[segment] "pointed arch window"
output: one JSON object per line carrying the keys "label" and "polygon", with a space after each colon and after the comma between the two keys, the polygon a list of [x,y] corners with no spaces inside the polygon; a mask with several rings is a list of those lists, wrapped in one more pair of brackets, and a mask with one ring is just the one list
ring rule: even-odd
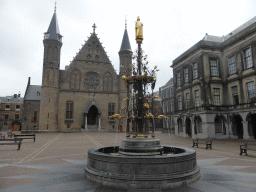
{"label": "pointed arch window", "polygon": [[80,89],[80,72],[78,70],[74,70],[71,74],[71,79],[70,88],[73,89]]}
{"label": "pointed arch window", "polygon": [[48,49],[48,61],[53,61],[53,49],[54,48],[50,47]]}
{"label": "pointed arch window", "polygon": [[111,92],[112,90],[112,76],[109,72],[105,74],[104,77],[104,91],[107,92]]}
{"label": "pointed arch window", "polygon": [[58,50],[56,46],[54,49],[54,61],[58,62]]}

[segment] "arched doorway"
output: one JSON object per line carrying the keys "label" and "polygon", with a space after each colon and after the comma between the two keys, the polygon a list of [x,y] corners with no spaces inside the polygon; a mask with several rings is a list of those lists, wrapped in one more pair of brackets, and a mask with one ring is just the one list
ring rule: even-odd
{"label": "arched doorway", "polygon": [[192,133],[191,128],[191,122],[190,118],[186,118],[186,135],[187,133],[190,138],[191,136],[191,131]]}
{"label": "arched doorway", "polygon": [[183,132],[183,128],[182,119],[180,118],[179,117],[177,121],[178,127],[178,133]]}
{"label": "arched doorway", "polygon": [[87,124],[90,125],[96,125],[98,121],[98,113],[99,115],[97,107],[94,105],[92,105],[89,110],[87,116]]}
{"label": "arched doorway", "polygon": [[202,120],[200,116],[196,116],[194,120],[195,125],[194,126],[194,134],[201,133],[202,133]]}
{"label": "arched doorway", "polygon": [[248,128],[249,136],[253,136],[255,140],[256,138],[256,114],[250,114],[248,120]]}
{"label": "arched doorway", "polygon": [[243,137],[243,126],[242,121],[243,121],[240,115],[234,115],[232,118],[232,127],[233,135],[235,136],[239,136],[237,137],[242,139]]}

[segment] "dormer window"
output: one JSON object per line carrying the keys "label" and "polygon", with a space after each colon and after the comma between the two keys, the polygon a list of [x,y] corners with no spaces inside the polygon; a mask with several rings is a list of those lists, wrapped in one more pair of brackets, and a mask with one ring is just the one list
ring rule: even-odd
{"label": "dormer window", "polygon": [[45,34],[44,38],[47,39],[49,38],[49,34]]}
{"label": "dormer window", "polygon": [[60,36],[58,36],[58,40],[61,41],[62,41],[62,37]]}

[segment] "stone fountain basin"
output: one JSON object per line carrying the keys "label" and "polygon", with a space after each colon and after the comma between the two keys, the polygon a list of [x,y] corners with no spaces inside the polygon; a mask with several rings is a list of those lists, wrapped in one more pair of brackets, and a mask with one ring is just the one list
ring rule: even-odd
{"label": "stone fountain basin", "polygon": [[132,156],[119,154],[119,146],[110,146],[108,147],[93,148],[88,151],[88,160],[85,169],[85,174],[86,178],[106,186],[130,189],[161,189],[178,187],[192,183],[200,179],[200,170],[196,162],[196,154],[195,150],[187,148],[172,146],[162,146],[164,151],[162,155],[137,155],[139,156],[133,155]]}

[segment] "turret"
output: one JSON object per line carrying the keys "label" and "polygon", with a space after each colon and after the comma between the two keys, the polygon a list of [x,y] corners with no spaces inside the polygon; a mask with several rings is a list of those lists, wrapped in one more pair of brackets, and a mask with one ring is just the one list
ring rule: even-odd
{"label": "turret", "polygon": [[[119,111],[120,111],[123,105],[127,105],[129,103],[125,102],[124,101],[124,100],[127,96],[127,88],[123,80],[122,79],[123,74],[124,76],[124,71],[125,69],[129,69],[131,64],[132,64],[132,52],[128,35],[127,28],[127,24],[125,24],[125,29],[122,41],[121,47],[119,53],[120,64],[119,77]],[[123,127],[125,130],[127,126],[129,125],[127,124],[126,126],[124,122]],[[124,67],[121,67],[122,66]]]}
{"label": "turret", "polygon": [[43,69],[42,84],[41,92],[40,111],[40,116],[39,129],[44,130],[57,130],[58,120],[58,108],[59,86],[59,78],[60,56],[60,52],[62,44],[62,37],[60,34],[56,13],[56,7],[48,29],[46,33],[44,33],[44,41],[43,39],[44,47]]}
{"label": "turret", "polygon": [[120,66],[120,70],[119,75],[121,75],[122,77],[123,71],[125,69],[123,68],[127,69],[128,69],[132,63],[132,52],[129,39],[127,29],[127,24],[125,24],[125,29],[120,50],[119,53],[120,65],[124,66],[124,68],[123,67],[122,69]]}
{"label": "turret", "polygon": [[50,24],[48,29],[46,33],[44,33],[44,41],[43,39],[44,47],[44,51],[43,72],[43,76],[42,87],[47,86],[59,88],[59,82],[58,84],[59,76],[60,55],[60,52],[62,44],[62,36],[60,35],[57,18],[56,14],[56,10],[55,10]]}

